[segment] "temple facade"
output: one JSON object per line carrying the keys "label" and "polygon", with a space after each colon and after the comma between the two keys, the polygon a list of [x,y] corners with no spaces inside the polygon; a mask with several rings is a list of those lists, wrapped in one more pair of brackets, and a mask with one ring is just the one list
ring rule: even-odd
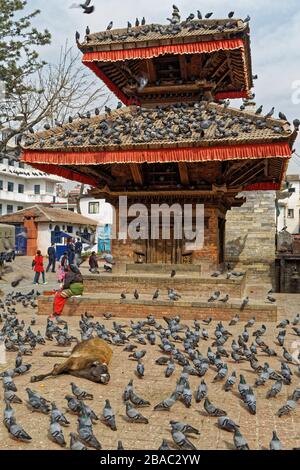
{"label": "temple facade", "polygon": [[[153,204],[176,204],[183,208],[185,204],[204,204],[204,246],[197,250],[190,250],[188,241],[184,237],[177,239],[171,221],[170,238],[113,240],[112,250],[117,259],[124,264],[198,265],[205,272],[223,265],[225,258],[225,238],[227,212],[244,204],[250,191],[278,191],[284,177],[297,133],[286,121],[274,118],[272,112],[264,116],[261,109],[254,110],[249,23],[238,19],[187,21],[167,26],[154,24],[89,34],[81,41],[77,36],[77,44],[83,55],[82,62],[94,72],[120,100],[117,110],[106,108],[103,115],[96,109],[94,117],[89,113],[78,121],[70,117],[68,122],[59,127],[27,136],[24,142],[23,160],[43,171],[88,184],[93,187],[91,194],[96,198],[104,198],[115,207],[115,222],[118,226],[120,196],[126,196],[128,205],[141,204],[150,209]],[[240,109],[231,108],[229,99],[244,98]],[[152,223],[149,218],[147,226],[150,236]]]}

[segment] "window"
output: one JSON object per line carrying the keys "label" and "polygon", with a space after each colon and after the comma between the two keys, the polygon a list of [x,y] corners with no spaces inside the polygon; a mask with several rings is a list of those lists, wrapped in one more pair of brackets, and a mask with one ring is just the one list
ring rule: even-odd
{"label": "window", "polygon": [[0,180],[0,190],[3,190],[3,182],[4,181]]}
{"label": "window", "polygon": [[288,209],[288,213],[287,217],[290,218],[294,218],[294,209]]}
{"label": "window", "polygon": [[40,185],[34,185],[34,194],[38,195],[39,193],[40,195]]}
{"label": "window", "polygon": [[24,207],[22,206],[17,206],[17,209],[18,211],[23,210]]}
{"label": "window", "polygon": [[0,204],[0,215],[2,215],[2,204]]}
{"label": "window", "polygon": [[73,233],[73,227],[71,226],[67,226],[67,233]]}
{"label": "window", "polygon": [[24,162],[19,162],[19,168],[23,168],[24,170]]}
{"label": "window", "polygon": [[12,214],[13,212],[13,205],[7,205],[7,214]]}
{"label": "window", "polygon": [[10,166],[14,166],[15,161],[11,159],[8,160],[8,165]]}
{"label": "window", "polygon": [[9,192],[13,192],[14,190],[14,183],[10,182],[9,181],[7,185],[7,189]]}
{"label": "window", "polygon": [[23,194],[24,192],[24,185],[22,184],[18,184],[18,193],[19,193]]}
{"label": "window", "polygon": [[89,214],[98,214],[99,212],[99,202],[90,202],[89,205],[89,211],[88,209]]}

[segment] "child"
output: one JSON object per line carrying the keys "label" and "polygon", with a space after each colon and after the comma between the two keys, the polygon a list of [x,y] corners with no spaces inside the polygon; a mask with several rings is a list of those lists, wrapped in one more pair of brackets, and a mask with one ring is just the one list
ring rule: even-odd
{"label": "child", "polygon": [[39,279],[41,273],[44,286],[47,283],[45,279],[45,273],[43,263],[43,257],[40,250],[38,250],[36,255],[32,263],[32,268],[34,269],[35,273],[34,280],[34,284],[39,284]]}

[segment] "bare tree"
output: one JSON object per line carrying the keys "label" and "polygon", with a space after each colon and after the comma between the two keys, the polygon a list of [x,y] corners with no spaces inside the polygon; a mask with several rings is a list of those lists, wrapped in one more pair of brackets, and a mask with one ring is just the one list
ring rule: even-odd
{"label": "bare tree", "polygon": [[94,78],[91,74],[80,62],[81,52],[75,52],[67,43],[61,48],[58,64],[47,64],[37,71],[33,79],[26,81],[26,93],[16,92],[6,103],[6,115],[2,115],[1,123],[6,132],[2,137],[0,144],[0,151],[5,150],[8,143],[14,136],[20,136],[18,140],[19,144],[22,134],[33,128],[39,129],[46,123],[53,126],[64,122],[69,115],[74,116],[78,113],[83,114],[96,106],[101,110],[109,99],[109,95],[104,85],[99,87],[99,80]]}

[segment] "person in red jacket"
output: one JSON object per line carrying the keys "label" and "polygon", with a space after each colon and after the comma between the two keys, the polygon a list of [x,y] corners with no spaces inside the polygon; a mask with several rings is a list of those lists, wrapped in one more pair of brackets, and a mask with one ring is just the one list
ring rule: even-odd
{"label": "person in red jacket", "polygon": [[38,250],[36,255],[32,263],[32,268],[34,269],[35,273],[34,280],[34,284],[39,284],[39,279],[41,273],[42,275],[43,284],[47,284],[47,283],[45,279],[45,273],[43,263],[43,257],[40,250]]}

